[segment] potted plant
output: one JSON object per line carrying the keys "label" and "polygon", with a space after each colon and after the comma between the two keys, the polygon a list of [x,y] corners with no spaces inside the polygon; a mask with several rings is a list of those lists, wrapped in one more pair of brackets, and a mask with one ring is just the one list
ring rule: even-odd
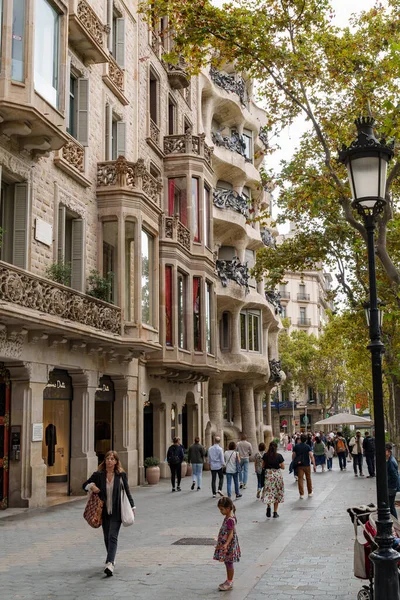
{"label": "potted plant", "polygon": [[184,460],[187,464],[186,472],[186,476],[192,476],[193,471],[192,470],[192,466],[188,461],[188,452],[185,452],[184,456]]}
{"label": "potted plant", "polygon": [[160,468],[159,466],[160,462],[158,458],[154,457],[147,457],[144,461],[144,466],[146,470],[145,475],[147,481],[149,485],[154,485],[158,483],[160,479]]}
{"label": "potted plant", "polygon": [[106,277],[102,277],[97,270],[91,270],[90,274],[87,281],[88,285],[87,294],[94,297],[107,302],[112,302],[112,292],[113,274],[112,272],[108,272]]}
{"label": "potted plant", "polygon": [[55,282],[68,286],[70,285],[72,270],[71,263],[61,260],[53,263],[46,268],[45,274],[47,278]]}

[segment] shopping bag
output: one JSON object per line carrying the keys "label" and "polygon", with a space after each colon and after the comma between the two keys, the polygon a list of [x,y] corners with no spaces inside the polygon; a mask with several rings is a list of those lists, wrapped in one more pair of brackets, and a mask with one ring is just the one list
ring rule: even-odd
{"label": "shopping bag", "polygon": [[121,479],[121,517],[122,525],[126,527],[131,526],[134,522],[134,514],[125,490],[123,483]]}
{"label": "shopping bag", "polygon": [[98,493],[93,493],[91,492],[88,499],[83,515],[84,518],[91,527],[95,528],[99,528],[102,523],[102,511],[104,503],[99,497]]}

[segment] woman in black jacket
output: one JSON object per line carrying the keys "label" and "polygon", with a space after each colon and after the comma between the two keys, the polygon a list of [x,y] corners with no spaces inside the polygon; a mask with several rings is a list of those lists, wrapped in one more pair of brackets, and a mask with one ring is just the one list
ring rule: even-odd
{"label": "woman in black jacket", "polygon": [[104,502],[102,514],[102,525],[105,545],[107,552],[106,565],[104,572],[109,577],[113,575],[118,541],[118,536],[121,525],[121,489],[123,485],[133,511],[135,511],[135,505],[129,489],[128,481],[119,459],[118,454],[114,451],[109,451],[106,454],[103,462],[99,465],[98,469],[83,485],[83,489],[92,493],[98,493],[100,498]]}

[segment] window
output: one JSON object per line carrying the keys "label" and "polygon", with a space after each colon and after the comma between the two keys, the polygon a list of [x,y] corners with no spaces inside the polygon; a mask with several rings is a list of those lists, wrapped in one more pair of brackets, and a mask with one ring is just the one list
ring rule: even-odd
{"label": "window", "polygon": [[281,318],[286,318],[287,316],[287,307],[283,305],[281,307]]}
{"label": "window", "polygon": [[80,291],[84,291],[84,272],[85,240],[84,223],[83,219],[78,218],[63,205],[60,205],[58,211],[58,239],[57,243],[58,261],[71,265],[71,279],[69,283],[71,287]]}
{"label": "window", "polygon": [[253,136],[251,131],[249,130],[244,129],[243,132],[243,140],[245,145],[244,152],[245,157],[247,161],[252,162],[253,160]]}
{"label": "window", "polygon": [[196,177],[192,177],[192,223],[193,239],[196,243],[200,241],[200,226],[199,203],[199,181]]}
{"label": "window", "polygon": [[105,155],[107,160],[116,160],[120,155],[125,156],[126,148],[126,123],[119,118],[113,111],[111,106],[107,104],[106,107],[106,138],[105,142],[106,150]]}
{"label": "window", "polygon": [[222,391],[222,402],[223,418],[227,421],[232,422],[234,418],[233,407],[233,394],[231,386],[228,384],[224,384]]}
{"label": "window", "polygon": [[193,130],[193,126],[191,122],[185,117],[184,120],[184,133],[189,133]]}
{"label": "window", "polygon": [[25,269],[27,268],[29,220],[29,186],[27,182],[11,184],[1,181],[0,212],[0,227],[3,229],[2,242],[0,249],[0,258],[6,262]]}
{"label": "window", "polygon": [[176,112],[177,110],[175,101],[170,97],[169,96],[168,107],[168,135],[172,135],[176,133]]}
{"label": "window", "polygon": [[201,278],[197,277],[193,277],[193,324],[194,346],[194,351],[202,351],[201,332]]}
{"label": "window", "polygon": [[222,351],[226,351],[230,350],[230,337],[231,317],[230,312],[224,311],[221,316],[220,329],[220,346]]}
{"label": "window", "polygon": [[206,296],[206,310],[205,314],[206,322],[206,351],[211,354],[212,351],[212,331],[211,326],[212,304],[212,283],[206,282],[205,292]]}
{"label": "window", "polygon": [[[255,254],[253,250],[247,249],[245,251],[245,261],[247,264],[249,270],[250,270],[254,267],[255,263]],[[252,278],[249,278],[249,286],[253,288],[256,288],[256,281],[254,277],[250,277]]]}
{"label": "window", "polygon": [[107,9],[107,23],[109,28],[108,41],[108,48],[118,65],[123,68],[125,67],[125,18],[120,18],[120,14],[115,8],[113,0],[107,0],[108,4]]}
{"label": "window", "polygon": [[134,247],[135,239],[135,226],[133,222],[129,221],[125,221],[125,303],[126,321],[134,321],[134,294],[135,272],[135,252]]}
{"label": "window", "polygon": [[13,5],[12,41],[12,57],[11,76],[12,80],[22,82],[25,78],[25,0],[14,0]]}
{"label": "window", "polygon": [[185,177],[169,179],[168,184],[168,215],[173,216],[178,215],[180,222],[186,226],[187,224],[187,202],[186,179]]}
{"label": "window", "polygon": [[178,271],[177,288],[178,318],[178,344],[179,348],[186,349],[187,347],[187,337],[186,329],[187,309],[186,303],[187,285],[187,276],[179,272]]}
{"label": "window", "polygon": [[141,304],[142,310],[142,323],[153,325],[153,246],[153,237],[146,231],[142,229],[141,246],[142,268],[142,300]]}
{"label": "window", "polygon": [[[244,186],[242,190],[242,197],[245,198],[247,204],[246,209],[247,218],[251,216],[253,206],[252,201],[251,190],[248,186]],[[253,218],[252,220],[251,218],[251,224],[254,229],[256,224],[256,223]]]}
{"label": "window", "polygon": [[159,83],[157,77],[151,69],[150,73],[149,90],[149,105],[150,117],[153,122],[158,125],[159,120],[158,113],[158,91]]}
{"label": "window", "polygon": [[173,337],[172,332],[173,328],[172,313],[172,266],[166,266],[165,269],[165,329],[166,333],[165,338],[167,346],[173,346]]}
{"label": "window", "polygon": [[34,75],[34,80],[35,90],[39,93],[50,103],[54,106],[58,108],[59,100],[59,71],[60,67],[59,44],[60,31],[59,28],[60,16],[49,3],[47,0],[36,0],[35,29]]}
{"label": "window", "polygon": [[240,327],[241,349],[259,353],[261,349],[261,315],[259,311],[244,311],[240,313]]}
{"label": "window", "polygon": [[170,416],[171,424],[171,439],[173,440],[176,436],[176,425],[177,409],[177,405],[174,403],[171,408]]}
{"label": "window", "polygon": [[88,146],[89,130],[89,80],[75,77],[73,73],[70,73],[69,82],[69,101],[67,107],[67,131],[84,146]]}
{"label": "window", "polygon": [[204,184],[203,203],[203,208],[204,230],[204,243],[206,247],[211,248],[211,233],[210,235],[211,230],[210,207],[210,197],[211,193],[209,188]]}
{"label": "window", "polygon": [[115,221],[102,222],[103,257],[103,277],[106,278],[111,277],[111,291],[109,301],[117,304],[117,302],[118,260],[118,222]]}

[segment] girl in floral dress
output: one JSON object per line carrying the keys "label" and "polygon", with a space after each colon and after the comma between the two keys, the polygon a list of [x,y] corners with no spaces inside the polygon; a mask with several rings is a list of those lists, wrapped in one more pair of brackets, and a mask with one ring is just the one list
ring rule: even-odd
{"label": "girl in floral dress", "polygon": [[277,453],[277,445],[275,442],[271,442],[268,451],[264,454],[263,461],[263,466],[265,470],[265,482],[263,491],[261,496],[262,500],[267,506],[266,514],[267,518],[271,518],[271,504],[274,504],[273,518],[279,517],[278,510],[279,503],[284,502],[284,483],[282,475],[282,471],[284,468],[284,460],[281,454]]}
{"label": "girl in floral dress", "polygon": [[234,563],[240,560],[241,553],[236,532],[236,510],[231,498],[224,497],[219,500],[217,505],[222,515],[224,515],[224,520],[220,529],[213,559],[225,563],[227,578],[225,582],[219,585],[219,591],[227,591],[231,590],[233,586],[234,568]]}

